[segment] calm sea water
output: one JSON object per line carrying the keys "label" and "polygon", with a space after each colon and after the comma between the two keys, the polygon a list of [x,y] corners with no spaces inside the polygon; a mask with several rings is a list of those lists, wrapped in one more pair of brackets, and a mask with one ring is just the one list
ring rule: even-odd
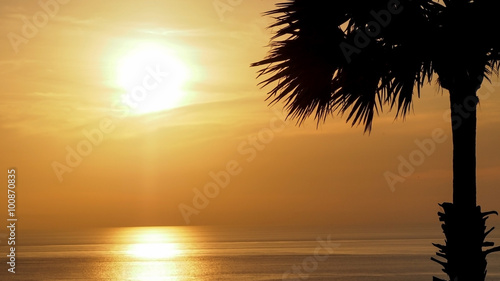
{"label": "calm sea water", "polygon": [[[173,281],[196,280],[298,280],[371,281],[432,280],[433,275],[445,278],[439,266],[430,260],[435,250],[431,243],[443,241],[440,233],[435,230],[368,231],[364,229],[305,228],[297,229],[285,227],[258,228],[208,227],[140,227],[136,228],[116,228],[98,229],[74,232],[43,232],[18,234],[16,274],[7,273],[8,264],[2,262],[0,280],[169,280]],[[488,281],[500,281],[500,253],[489,257]],[[2,240],[2,257],[6,261],[7,248]],[[497,235],[492,241],[500,244],[500,240]]]}

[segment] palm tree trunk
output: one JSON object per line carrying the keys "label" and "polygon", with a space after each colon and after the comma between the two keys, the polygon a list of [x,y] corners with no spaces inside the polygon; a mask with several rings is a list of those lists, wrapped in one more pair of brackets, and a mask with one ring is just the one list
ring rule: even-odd
{"label": "palm tree trunk", "polygon": [[[488,251],[483,252],[481,247],[491,245],[484,241],[487,234],[485,224],[488,213],[481,213],[480,207],[476,205],[476,122],[477,118],[476,111],[478,100],[476,93],[480,83],[468,83],[462,80],[463,84],[450,89],[450,99],[453,141],[453,203],[444,203],[440,205],[444,208],[444,213],[438,213],[443,223],[442,227],[446,237],[446,246],[434,244],[441,250],[437,255],[448,260],[444,262],[431,258],[445,267],[443,271],[448,274],[450,281],[466,280],[483,281],[486,275],[486,256]],[[442,280],[437,278],[433,280]]]}
{"label": "palm tree trunk", "polygon": [[475,86],[463,85],[454,89],[450,89],[450,97],[453,143],[453,204],[461,211],[468,213],[476,207],[476,123],[477,119],[476,112],[476,107],[478,100]]}
{"label": "palm tree trunk", "polygon": [[479,281],[484,280],[486,266],[482,251],[482,247],[484,230],[477,221],[481,222],[480,209],[476,208],[476,130],[477,118],[476,111],[478,100],[476,93],[476,87],[464,82],[469,85],[462,85],[450,90],[450,99],[453,141],[453,203],[448,209],[448,229],[443,228],[447,239],[449,274],[450,280],[475,280]]}

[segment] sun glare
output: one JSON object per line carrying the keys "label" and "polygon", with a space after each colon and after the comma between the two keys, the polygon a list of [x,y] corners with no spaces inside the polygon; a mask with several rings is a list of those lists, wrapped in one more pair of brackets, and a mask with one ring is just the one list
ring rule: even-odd
{"label": "sun glare", "polygon": [[155,260],[158,259],[171,258],[180,255],[181,251],[177,243],[170,242],[167,235],[158,232],[148,232],[144,233],[141,233],[138,238],[142,242],[128,245],[127,254],[138,258]]}
{"label": "sun glare", "polygon": [[127,252],[128,254],[139,258],[150,259],[158,259],[176,257],[179,253],[179,251],[174,243],[145,243],[143,244],[134,244],[130,245],[130,249]]}
{"label": "sun glare", "polygon": [[136,114],[142,114],[155,112],[169,109],[177,107],[181,105],[184,94],[183,87],[188,78],[188,69],[184,63],[176,55],[173,51],[158,44],[142,44],[132,48],[121,57],[118,62],[116,82],[125,92],[121,97],[121,101],[127,106],[131,108]]}

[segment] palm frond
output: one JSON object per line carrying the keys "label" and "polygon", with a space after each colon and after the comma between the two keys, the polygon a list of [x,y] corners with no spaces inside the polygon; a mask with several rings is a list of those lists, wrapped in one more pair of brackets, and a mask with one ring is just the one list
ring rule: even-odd
{"label": "palm frond", "polygon": [[[387,1],[344,1],[326,2],[310,0],[296,0],[278,4],[278,8],[265,14],[276,18],[276,22],[270,26],[278,29],[270,45],[271,50],[266,58],[251,65],[263,67],[258,71],[259,75],[271,76],[259,83],[262,87],[273,86],[269,93],[271,104],[283,101],[290,117],[298,120],[299,124],[312,114],[318,122],[323,121],[331,113],[347,114],[347,119],[352,125],[365,124],[365,131],[371,131],[373,117],[386,104],[397,108],[396,116],[405,116],[410,108],[415,85],[418,91],[426,79],[430,81],[433,70],[426,47],[414,38],[425,33],[428,25],[427,10],[433,9],[432,1],[422,0],[410,0],[402,1],[401,13],[390,15],[390,22],[385,25],[379,22],[379,28],[370,24],[376,20],[374,13],[387,10]],[[369,33],[369,43],[360,46],[360,33]],[[413,36],[401,36],[406,33],[413,33]]]}

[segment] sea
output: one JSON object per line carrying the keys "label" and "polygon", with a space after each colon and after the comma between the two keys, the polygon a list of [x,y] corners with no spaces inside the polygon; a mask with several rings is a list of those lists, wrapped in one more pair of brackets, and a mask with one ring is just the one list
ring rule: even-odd
{"label": "sea", "polygon": [[[430,228],[387,228],[369,229],[362,227],[341,228],[330,226],[326,227],[252,226],[157,226],[153,227],[123,227],[76,230],[25,231],[17,234],[15,257],[15,273],[9,272],[8,256],[11,250],[3,240],[1,248],[4,263],[0,266],[0,280],[168,280],[172,281],[239,280],[266,280],[393,281],[431,281],[433,276],[446,278],[439,265],[430,259],[437,250],[431,243],[442,243],[444,239],[438,227]],[[487,281],[500,281],[500,253],[489,255]],[[496,234],[488,240],[500,245],[500,236]]]}

